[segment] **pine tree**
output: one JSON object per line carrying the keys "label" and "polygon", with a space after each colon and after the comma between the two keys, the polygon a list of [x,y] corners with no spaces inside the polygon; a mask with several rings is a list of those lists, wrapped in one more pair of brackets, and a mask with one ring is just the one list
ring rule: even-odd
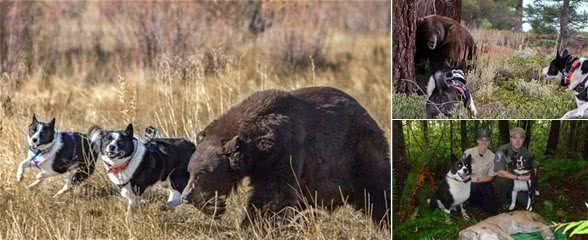
{"label": "pine tree", "polygon": [[[560,17],[562,13],[563,0],[533,0],[532,4],[525,7],[524,12],[527,21],[531,26],[534,33],[557,33],[560,28]],[[568,25],[568,33],[571,35],[578,32],[585,31],[588,26],[588,11],[582,11],[581,8],[588,5],[587,0],[569,0]]]}

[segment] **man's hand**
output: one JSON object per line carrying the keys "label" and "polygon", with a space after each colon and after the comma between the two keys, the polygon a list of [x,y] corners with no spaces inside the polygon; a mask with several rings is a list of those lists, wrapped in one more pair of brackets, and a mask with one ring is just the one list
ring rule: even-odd
{"label": "man's hand", "polygon": [[516,178],[520,181],[528,181],[530,179],[530,175],[522,175],[524,176],[519,176]]}
{"label": "man's hand", "polygon": [[477,183],[480,182],[480,178],[478,177],[473,176],[472,175],[471,180],[473,183]]}

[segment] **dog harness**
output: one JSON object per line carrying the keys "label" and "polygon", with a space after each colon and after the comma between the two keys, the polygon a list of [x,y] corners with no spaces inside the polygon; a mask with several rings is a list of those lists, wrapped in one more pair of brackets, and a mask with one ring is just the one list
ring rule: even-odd
{"label": "dog harness", "polygon": [[452,76],[448,79],[445,81],[446,85],[450,88],[452,88],[458,91],[463,100],[466,105],[469,100],[469,97],[468,90],[465,83],[465,79],[463,75],[463,71],[459,70],[452,70],[451,72]]}
{"label": "dog harness", "polygon": [[[29,152],[30,150],[33,154],[33,155],[30,160],[33,167],[40,168],[39,166],[45,161],[42,161],[37,159],[39,156],[49,152],[49,151],[54,143],[52,142],[55,141],[55,136],[53,141],[52,141],[50,146],[45,149],[42,150],[34,148],[31,146],[29,146]],[[75,134],[71,132],[65,132],[65,134],[69,136],[72,140],[74,144],[73,152],[72,157],[73,159],[76,155],[75,154],[76,147]]]}
{"label": "dog harness", "polygon": [[576,70],[580,63],[578,58],[573,58],[569,70],[567,68],[567,63],[566,65],[562,71],[561,85],[563,86],[567,86],[570,85],[571,79],[572,76],[574,71]]}
{"label": "dog harness", "polygon": [[47,149],[43,150],[36,149],[31,146],[29,146],[29,152],[30,150],[33,154],[33,155],[30,160],[33,167],[40,168],[39,165],[44,161],[40,161],[36,158],[39,156],[48,152],[50,148],[45,148]]}

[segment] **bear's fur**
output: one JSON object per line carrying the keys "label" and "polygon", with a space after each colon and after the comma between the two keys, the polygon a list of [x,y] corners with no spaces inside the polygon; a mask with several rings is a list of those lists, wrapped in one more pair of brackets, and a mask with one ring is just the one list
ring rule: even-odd
{"label": "bear's fur", "polygon": [[415,62],[419,62],[428,59],[433,73],[447,68],[466,68],[466,60],[472,60],[475,53],[475,43],[473,38],[466,28],[456,21],[450,18],[435,15],[432,15],[417,19],[416,48]]}
{"label": "bear's fur", "polygon": [[[363,107],[352,97],[337,89],[326,87],[310,87],[292,91],[270,90],[257,92],[231,108],[207,126],[198,136],[198,147],[189,164],[190,179],[182,198],[209,215],[223,214],[226,197],[244,177],[249,177],[251,187],[247,213],[257,210],[263,215],[282,212],[289,207],[304,209],[308,207],[323,207],[331,211],[347,202],[357,209],[370,213],[374,222],[389,224],[391,203],[389,146],[382,130]],[[248,217],[257,216],[250,213]]]}

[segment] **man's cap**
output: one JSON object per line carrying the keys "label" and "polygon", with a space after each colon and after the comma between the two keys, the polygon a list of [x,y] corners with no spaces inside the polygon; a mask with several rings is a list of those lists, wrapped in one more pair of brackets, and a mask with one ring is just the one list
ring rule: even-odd
{"label": "man's cap", "polygon": [[489,132],[485,129],[481,129],[477,131],[476,135],[476,139],[478,140],[485,137],[486,138],[490,138],[490,136]]}

